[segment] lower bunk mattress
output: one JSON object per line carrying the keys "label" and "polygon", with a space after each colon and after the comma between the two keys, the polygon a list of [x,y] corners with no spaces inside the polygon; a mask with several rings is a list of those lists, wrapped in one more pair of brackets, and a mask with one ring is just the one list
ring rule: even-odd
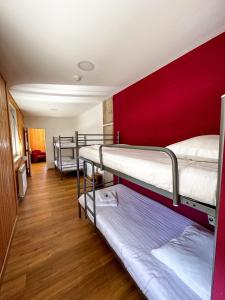
{"label": "lower bunk mattress", "polygon": [[[128,149],[114,147],[112,148],[103,148],[103,162],[105,166],[116,170],[166,191],[171,192],[173,191],[172,177],[172,167],[171,160],[168,155],[162,152],[156,152],[148,150]],[[218,175],[218,163],[197,161],[182,159],[178,159],[179,183],[179,194],[186,197],[190,198],[209,205],[216,206],[217,177]],[[99,156],[99,145],[91,145],[93,146],[82,147],[80,150],[80,156],[88,159],[96,163],[100,163]]]}
{"label": "lower bunk mattress", "polygon": [[[118,198],[118,206],[114,207],[107,206],[103,207],[96,207],[96,226],[122,261],[125,267],[146,297],[152,300],[200,300],[199,296],[193,291],[170,269],[158,260],[151,254],[151,250],[160,247],[172,239],[180,236],[186,227],[190,225],[195,225],[196,223],[160,204],[134,191],[123,185],[119,184],[105,189],[111,191],[116,191]],[[79,199],[80,204],[84,209],[84,194]],[[87,197],[87,204],[92,209],[93,202]],[[89,212],[88,216],[93,222],[93,218]],[[97,196],[99,191],[95,191]]]}
{"label": "lower bunk mattress", "polygon": [[[63,172],[69,171],[73,171],[77,170],[77,163],[76,159],[68,157],[64,157],[63,159],[62,157],[62,161],[61,163],[56,160],[54,162],[56,167],[61,170],[61,168]],[[79,164],[79,169],[82,169],[83,167],[83,163],[80,159]]]}

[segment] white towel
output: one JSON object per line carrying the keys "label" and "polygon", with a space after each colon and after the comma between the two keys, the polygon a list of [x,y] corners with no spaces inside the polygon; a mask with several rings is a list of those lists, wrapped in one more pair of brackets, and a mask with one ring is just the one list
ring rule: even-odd
{"label": "white towel", "polygon": [[99,190],[97,194],[96,192],[96,206],[118,206],[118,199],[117,192],[115,191],[109,191]]}

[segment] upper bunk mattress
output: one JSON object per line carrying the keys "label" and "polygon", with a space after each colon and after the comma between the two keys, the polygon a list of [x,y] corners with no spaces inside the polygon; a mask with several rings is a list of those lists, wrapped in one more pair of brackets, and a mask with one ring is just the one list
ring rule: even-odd
{"label": "upper bunk mattress", "polygon": [[[162,152],[158,152],[147,150],[142,150],[118,148],[103,148],[103,162],[105,166],[113,169],[162,189],[171,192],[173,191],[172,178],[172,167],[171,160],[168,155]],[[218,164],[211,162],[202,162],[190,160],[178,159],[179,183],[179,194],[207,204],[215,206],[216,202],[217,177],[218,169]],[[80,156],[98,163],[100,162],[99,157],[99,147],[95,145],[91,146],[83,147],[80,150]]]}
{"label": "upper bunk mattress", "polygon": [[[104,236],[110,245],[121,259],[126,268],[148,299],[156,300],[199,300],[200,298],[171,270],[152,255],[150,250],[160,247],[172,239],[180,236],[187,226],[197,224],[192,221],[168,208],[134,191],[123,185],[119,184],[105,189],[116,191],[118,198],[118,207],[112,207],[108,206],[102,207],[96,207],[96,225],[99,230]],[[84,208],[84,195],[79,198],[80,203]],[[93,202],[87,198],[88,206],[92,209]],[[96,191],[96,197],[98,197],[98,191]],[[89,213],[89,217],[93,220]]]}

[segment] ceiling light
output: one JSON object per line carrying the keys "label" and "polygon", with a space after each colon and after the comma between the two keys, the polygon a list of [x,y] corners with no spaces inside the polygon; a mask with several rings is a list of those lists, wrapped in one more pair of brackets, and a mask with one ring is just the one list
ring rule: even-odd
{"label": "ceiling light", "polygon": [[58,109],[56,108],[52,108],[49,110],[54,111],[58,111]]}
{"label": "ceiling light", "polygon": [[83,78],[81,77],[83,76],[75,74],[73,77],[73,78],[75,81],[79,81]]}
{"label": "ceiling light", "polygon": [[94,69],[95,67],[93,63],[89,61],[80,61],[78,64],[78,66],[81,70],[86,71],[90,71]]}

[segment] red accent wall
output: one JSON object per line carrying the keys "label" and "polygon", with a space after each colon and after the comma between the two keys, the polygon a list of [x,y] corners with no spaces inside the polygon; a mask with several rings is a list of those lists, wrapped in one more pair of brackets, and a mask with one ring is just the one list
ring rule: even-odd
{"label": "red accent wall", "polygon": [[[225,93],[225,32],[197,48],[184,55],[176,60],[129,87],[117,94],[113,97],[114,109],[114,130],[121,132],[121,143],[144,145],[154,145],[163,146],[189,138],[194,136],[206,134],[219,134],[221,95]],[[181,207],[175,209],[181,213],[204,225],[208,223],[205,215],[187,207]],[[172,208],[171,201],[163,197],[129,183],[131,187]]]}
{"label": "red accent wall", "polygon": [[196,135],[205,134],[214,134],[219,132],[220,106],[221,105],[220,96],[225,93],[225,32],[217,37],[204,44],[181,57],[117,94],[113,97],[114,101],[114,127],[116,131],[119,130],[121,134],[121,143],[164,146]]}
{"label": "red accent wall", "polygon": [[[213,295],[212,299],[215,300],[224,300],[225,298],[225,230],[225,176],[225,159],[223,161],[222,181],[220,203],[218,219],[217,233],[216,254],[214,272],[214,278]],[[224,152],[224,158],[225,158],[225,150]]]}

